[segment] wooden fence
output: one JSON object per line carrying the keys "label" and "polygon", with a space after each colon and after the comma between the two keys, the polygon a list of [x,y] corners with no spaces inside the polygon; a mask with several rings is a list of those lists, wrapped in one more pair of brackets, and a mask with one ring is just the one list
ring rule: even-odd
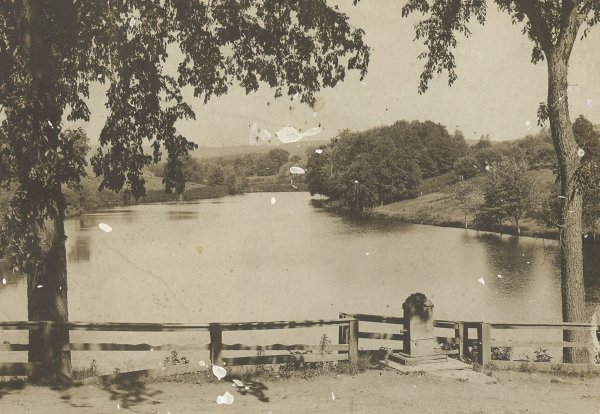
{"label": "wooden fence", "polygon": [[[316,362],[348,360],[352,364],[357,364],[359,356],[359,340],[362,340],[360,349],[367,352],[381,352],[380,348],[363,341],[380,340],[398,342],[398,346],[387,347],[387,352],[403,351],[404,347],[403,341],[407,338],[403,318],[377,315],[339,313],[339,319],[323,320],[198,324],[112,323],[0,322],[0,330],[44,330],[48,335],[54,329],[67,329],[71,331],[169,332],[209,332],[210,344],[166,344],[162,345],[110,343],[70,343],[59,349],[54,349],[52,344],[48,342],[47,347],[55,352],[67,350],[72,351],[174,351],[209,350],[211,364],[229,366],[263,364],[275,364],[295,362]],[[478,362],[484,365],[492,362],[492,347],[516,347],[541,346],[566,348],[589,346],[589,343],[504,339],[494,337],[496,331],[532,329],[557,330],[586,330],[600,340],[600,326],[576,323],[541,324],[523,323],[516,324],[434,320],[434,328],[441,334],[436,338],[441,347],[438,352],[456,356],[461,359],[470,353],[469,348],[476,344],[479,350]],[[223,342],[223,333],[234,331],[269,330],[321,327],[324,326],[339,326],[339,344],[308,345],[304,344],[285,345],[280,343],[265,345],[228,344]],[[36,362],[0,363],[0,376],[29,376],[37,369],[42,369],[44,361]],[[222,356],[230,351],[288,351],[288,354],[245,356]],[[361,331],[360,322],[372,324],[393,325],[394,333],[384,332]],[[0,344],[0,351],[28,351],[28,344]]]}
{"label": "wooden fence", "polygon": [[[152,323],[93,323],[71,322],[67,323],[49,322],[0,322],[0,330],[10,330],[45,331],[44,338],[50,338],[52,329],[67,329],[71,331],[109,331],[132,332],[209,332],[210,344],[168,344],[162,345],[110,343],[70,343],[59,349],[54,349],[50,342],[46,347],[54,352],[67,351],[173,351],[206,350],[210,351],[210,360],[212,364],[220,366],[224,364],[228,366],[262,364],[274,364],[296,362],[315,362],[348,360],[353,364],[357,363],[358,355],[357,341],[353,341],[349,344],[327,344],[313,345],[299,344],[289,345],[279,344],[259,345],[229,344],[223,343],[223,333],[233,331],[267,330],[305,328],[324,326],[357,327],[357,318],[344,318],[329,320],[280,321],[270,322],[223,323],[198,324]],[[29,376],[39,369],[43,369],[43,361],[36,362],[0,363],[0,376]],[[321,351],[317,353],[265,355],[247,357],[223,357],[223,351]],[[29,351],[29,344],[0,344],[0,351]]]}

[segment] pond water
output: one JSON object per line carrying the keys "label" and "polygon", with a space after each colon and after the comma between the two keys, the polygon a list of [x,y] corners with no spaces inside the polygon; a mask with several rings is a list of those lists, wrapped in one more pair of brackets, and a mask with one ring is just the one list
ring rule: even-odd
{"label": "pond water", "polygon": [[[549,240],[508,237],[449,228],[384,222],[375,220],[355,221],[336,216],[313,206],[307,193],[257,193],[195,202],[132,206],[100,211],[67,221],[67,242],[70,319],[74,321],[149,322],[216,322],[320,319],[337,318],[339,312],[402,315],[402,303],[410,293],[424,292],[435,303],[435,319],[455,319],[497,322],[557,322],[561,320],[560,277],[557,243]],[[24,280],[4,271],[8,284],[0,287],[0,320],[26,320],[26,292]],[[598,247],[586,246],[585,256],[587,308],[590,316],[600,303],[600,256]],[[74,337],[112,339],[117,333],[76,333]],[[301,333],[282,332],[283,339],[264,343],[295,341]],[[184,338],[173,336],[174,341],[206,342],[207,334],[199,338]],[[113,231],[105,232],[99,228],[100,222],[110,225]],[[148,338],[135,334],[131,343],[139,343]],[[237,332],[228,342],[243,340]]]}

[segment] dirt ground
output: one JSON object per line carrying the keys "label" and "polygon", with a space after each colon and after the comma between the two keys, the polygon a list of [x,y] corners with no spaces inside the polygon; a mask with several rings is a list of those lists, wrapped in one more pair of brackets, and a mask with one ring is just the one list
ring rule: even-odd
{"label": "dirt ground", "polygon": [[[105,386],[87,385],[60,390],[29,386],[12,388],[0,386],[0,413],[18,414],[23,413],[155,413],[159,414],[205,413],[347,413],[600,413],[600,378],[563,378],[548,374],[508,372],[493,372],[498,381],[494,384],[484,384],[416,373],[403,374],[393,370],[370,370],[355,376],[328,374],[310,380],[292,379],[245,383],[250,388],[244,396],[228,381],[199,384],[184,382],[137,383]],[[215,398],[229,390],[235,401],[230,405],[218,405]]]}

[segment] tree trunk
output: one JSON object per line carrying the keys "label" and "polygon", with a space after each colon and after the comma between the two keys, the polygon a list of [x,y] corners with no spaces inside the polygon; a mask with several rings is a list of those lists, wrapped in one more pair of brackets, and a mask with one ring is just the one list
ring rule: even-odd
{"label": "tree trunk", "polygon": [[468,229],[468,218],[466,213],[465,216],[465,229]]}
{"label": "tree trunk", "polygon": [[[63,219],[47,220],[43,230],[44,236],[44,244],[46,248],[43,269],[39,274],[28,275],[27,291],[28,307],[28,320],[33,321],[45,321],[68,322],[66,254],[64,224]],[[29,349],[28,358],[30,362],[42,362],[41,369],[33,374],[32,380],[38,383],[55,384],[67,383],[71,381],[71,363],[70,352],[62,350],[63,346],[69,343],[69,330],[59,327],[50,327],[37,331],[30,331],[29,338]]]}
{"label": "tree trunk", "polygon": [[[24,98],[26,106],[10,120],[34,147],[53,150],[59,147],[59,126],[63,117],[64,103],[60,101],[62,90],[60,75],[61,65],[73,25],[75,15],[72,1],[66,0],[43,2],[32,0],[22,0],[14,2],[18,26],[18,40],[24,72],[31,77],[28,89],[32,93]],[[46,181],[30,176],[21,177],[20,186],[25,189],[33,204],[49,201],[57,210],[37,229],[41,235],[40,258],[41,267],[27,276],[28,317],[30,321],[68,322],[66,257],[64,222],[65,203],[60,181],[51,175]],[[71,365],[70,352],[61,350],[69,341],[69,331],[49,324],[44,330],[30,331],[28,358],[30,362],[41,362],[41,369],[34,373],[32,380],[39,383],[62,383],[71,381]],[[42,127],[50,122],[53,126],[51,131]]]}
{"label": "tree trunk", "polygon": [[[557,154],[563,204],[561,210],[561,233],[559,238],[561,271],[562,313],[564,322],[585,322],[585,296],[583,270],[582,240],[581,236],[582,226],[582,197],[574,181],[574,175],[580,163],[577,154],[577,146],[573,132],[569,114],[567,91],[568,85],[568,53],[558,50],[547,58],[548,66],[548,111],[554,147]],[[585,348],[564,348],[563,356],[564,362],[575,362],[586,363],[590,362],[590,353]],[[590,334],[584,331],[564,331],[564,341],[581,342],[591,343]]]}

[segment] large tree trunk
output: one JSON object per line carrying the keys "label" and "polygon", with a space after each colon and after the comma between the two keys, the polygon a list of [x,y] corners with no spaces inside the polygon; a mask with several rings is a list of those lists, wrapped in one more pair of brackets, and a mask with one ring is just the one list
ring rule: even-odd
{"label": "large tree trunk", "polygon": [[[57,149],[60,138],[58,128],[62,119],[64,106],[58,99],[61,93],[60,66],[68,37],[67,32],[59,33],[57,27],[65,27],[72,16],[72,3],[67,0],[44,2],[33,0],[19,0],[14,3],[18,29],[18,40],[21,52],[20,59],[23,65],[23,72],[32,78],[27,88],[31,93],[24,97],[26,106],[9,120],[21,135],[21,146],[37,148],[38,152],[22,149],[21,166],[35,165],[26,161],[28,157],[40,156],[39,149]],[[20,178],[20,185],[26,191],[30,204],[44,206],[44,200],[52,200],[56,211],[37,229],[41,235],[41,261],[41,267],[27,275],[28,317],[30,321],[68,322],[66,259],[64,221],[65,204],[59,180],[43,180],[23,174]],[[63,328],[54,328],[50,325],[45,329],[29,332],[29,362],[41,362],[41,369],[34,373],[32,380],[43,383],[62,383],[71,381],[71,367],[70,352],[61,350],[69,341],[69,332]],[[52,129],[42,127],[51,122]]]}
{"label": "large tree trunk", "polygon": [[[567,91],[568,85],[568,52],[557,50],[548,59],[548,112],[554,146],[558,159],[559,174],[561,185],[561,192],[563,204],[561,210],[561,232],[559,237],[561,270],[562,312],[564,322],[585,322],[585,296],[583,270],[582,239],[581,235],[582,225],[582,197],[574,181],[574,177],[576,170],[580,164],[577,154],[577,146],[573,132],[569,114]],[[588,350],[581,348],[564,348],[563,357],[565,362],[580,362],[587,363],[591,360]],[[564,331],[564,341],[579,342],[592,342],[589,333],[582,331]]]}
{"label": "large tree trunk", "polygon": [[[42,230],[44,237],[43,243],[44,249],[43,269],[37,274],[28,275],[27,291],[28,297],[28,320],[33,321],[49,321],[68,322],[66,257],[64,223],[62,219],[58,218],[52,221],[48,220]],[[30,362],[41,362],[41,369],[34,373],[33,382],[57,384],[71,382],[71,363],[70,352],[62,350],[63,346],[69,343],[69,330],[64,328],[48,326],[47,328],[37,331],[30,331],[29,338],[29,352],[28,356]]]}

